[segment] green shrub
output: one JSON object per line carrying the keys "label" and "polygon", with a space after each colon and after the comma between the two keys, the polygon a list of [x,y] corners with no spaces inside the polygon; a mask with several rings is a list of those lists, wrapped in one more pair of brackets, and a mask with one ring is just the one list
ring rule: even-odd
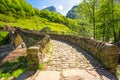
{"label": "green shrub", "polygon": [[41,70],[44,68],[44,63],[43,62],[39,64],[38,69]]}
{"label": "green shrub", "polygon": [[0,15],[0,21],[7,22],[16,22],[16,19],[13,17],[1,14]]}
{"label": "green shrub", "polygon": [[4,24],[2,23],[0,23],[0,29],[3,29]]}
{"label": "green shrub", "polygon": [[[3,78],[4,80],[8,80],[8,78],[12,76],[16,78],[22,73],[26,71],[27,69],[26,57],[22,56],[18,58],[18,60],[10,62],[10,61],[5,62],[0,64],[0,68],[4,68],[3,71],[0,71],[0,79]],[[20,64],[17,69],[15,69],[12,71],[11,71],[13,68],[14,67],[19,64]]]}
{"label": "green shrub", "polygon": [[6,31],[0,31],[0,45],[2,45],[8,43],[9,39],[8,32]]}
{"label": "green shrub", "polygon": [[24,72],[24,70],[22,69],[18,69],[16,70],[12,73],[13,78],[14,77],[17,78],[20,74]]}

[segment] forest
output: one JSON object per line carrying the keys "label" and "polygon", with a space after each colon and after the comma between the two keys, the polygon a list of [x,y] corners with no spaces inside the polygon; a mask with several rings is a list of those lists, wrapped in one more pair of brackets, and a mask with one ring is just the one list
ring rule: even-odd
{"label": "forest", "polygon": [[[95,39],[107,42],[114,43],[119,41],[120,39],[120,1],[118,0],[84,0],[80,3],[76,9],[77,13],[74,15],[77,15],[75,19],[66,18],[66,16],[64,16],[55,12],[51,12],[47,10],[41,10],[34,8],[24,0],[0,0],[0,27],[6,24],[8,24],[12,26],[19,26],[23,28],[27,28],[32,29],[39,30],[47,26],[57,31],[57,30],[61,32],[65,32],[69,34],[82,36],[91,37]],[[27,21],[26,22],[25,24],[23,20]],[[62,29],[63,27],[63,30],[59,30]],[[33,22],[32,23],[32,24],[29,23]],[[54,29],[53,27],[54,25]],[[58,26],[60,27],[57,27]]]}
{"label": "forest", "polygon": [[86,22],[88,24],[85,26],[90,26],[88,27],[92,26],[93,34],[94,39],[103,40],[101,41],[110,42],[116,42],[120,41],[120,0],[83,0],[82,3],[80,3],[77,9],[79,14],[78,13],[79,18],[82,22]]}

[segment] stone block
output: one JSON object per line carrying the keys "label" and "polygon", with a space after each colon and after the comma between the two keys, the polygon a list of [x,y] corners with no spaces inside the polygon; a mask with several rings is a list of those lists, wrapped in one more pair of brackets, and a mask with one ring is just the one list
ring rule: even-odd
{"label": "stone block", "polygon": [[38,55],[39,52],[39,48],[34,46],[33,46],[29,48],[28,48],[27,52],[28,56],[27,54],[27,60],[28,68],[34,70],[36,70],[39,64]]}

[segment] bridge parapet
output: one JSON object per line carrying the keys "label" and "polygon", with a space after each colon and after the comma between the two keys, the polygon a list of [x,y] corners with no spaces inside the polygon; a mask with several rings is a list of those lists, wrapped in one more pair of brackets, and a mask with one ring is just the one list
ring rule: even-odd
{"label": "bridge parapet", "polygon": [[25,43],[27,47],[27,60],[28,68],[32,70],[34,70],[38,68],[39,63],[41,63],[41,61],[43,58],[43,54],[42,53],[43,49],[45,49],[47,44],[50,42],[50,37],[48,35],[42,34],[38,32],[26,29],[16,28],[14,29],[16,29],[13,35],[13,33],[10,33],[11,37],[11,40],[14,40],[12,41],[15,45],[19,45],[14,43],[18,41],[19,40],[15,38],[19,38],[16,36],[19,35],[22,39],[19,44],[22,44],[22,41],[25,42]]}
{"label": "bridge parapet", "polygon": [[[42,34],[36,31],[32,31],[27,29],[24,29],[16,28],[16,33],[14,34],[18,34],[22,37],[24,42],[25,42],[28,49],[28,54],[32,54],[30,56],[33,54],[33,56],[37,55],[36,59],[34,60],[35,59],[31,57],[28,58],[28,62],[31,66],[31,68],[35,68],[35,64],[37,65],[39,64],[40,61],[39,56],[41,59],[41,54],[43,49],[45,48],[46,44],[50,41],[50,37],[53,38],[53,39],[64,40],[71,42],[81,47],[90,53],[100,61],[106,69],[108,69],[111,73],[115,73],[116,72],[116,68],[118,64],[119,53],[119,49],[115,45],[103,42],[97,41],[93,39],[83,37],[79,36],[66,35],[52,34],[48,34],[51,36],[49,37],[48,35]],[[37,61],[35,62],[37,63],[34,63],[34,61]],[[13,40],[15,40],[14,38]],[[32,46],[34,47],[31,47]],[[29,48],[30,47],[32,48]],[[39,60],[36,60],[37,59]]]}
{"label": "bridge parapet", "polygon": [[42,62],[44,61],[42,61],[44,58],[43,51],[46,47],[46,45],[50,42],[50,38],[47,34],[44,38],[32,46],[27,49],[27,55],[28,53],[27,58],[28,63],[27,61],[28,65],[29,69],[30,69],[34,70],[38,68],[38,65]]}
{"label": "bridge parapet", "polygon": [[116,68],[118,64],[119,52],[118,48],[114,44],[104,43],[106,42],[97,41],[93,39],[88,38],[79,36],[64,35],[54,34],[49,34],[51,38],[61,40],[65,40],[73,43],[81,47],[93,55],[96,59],[100,61],[102,65],[112,73],[115,73],[116,72]]}

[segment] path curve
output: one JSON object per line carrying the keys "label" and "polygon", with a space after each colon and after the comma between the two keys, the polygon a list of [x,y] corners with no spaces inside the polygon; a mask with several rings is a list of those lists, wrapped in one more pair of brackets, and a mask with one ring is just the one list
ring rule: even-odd
{"label": "path curve", "polygon": [[96,59],[95,59],[89,54],[84,50],[77,46],[71,43],[69,43],[65,41],[63,41],[51,40],[51,41],[53,45],[53,52],[54,50],[52,57],[51,55],[50,60],[48,64],[48,69],[45,71],[38,71],[37,74],[37,78],[36,76],[35,80],[40,80],[38,79],[43,80],[119,80],[116,77],[103,68]]}

